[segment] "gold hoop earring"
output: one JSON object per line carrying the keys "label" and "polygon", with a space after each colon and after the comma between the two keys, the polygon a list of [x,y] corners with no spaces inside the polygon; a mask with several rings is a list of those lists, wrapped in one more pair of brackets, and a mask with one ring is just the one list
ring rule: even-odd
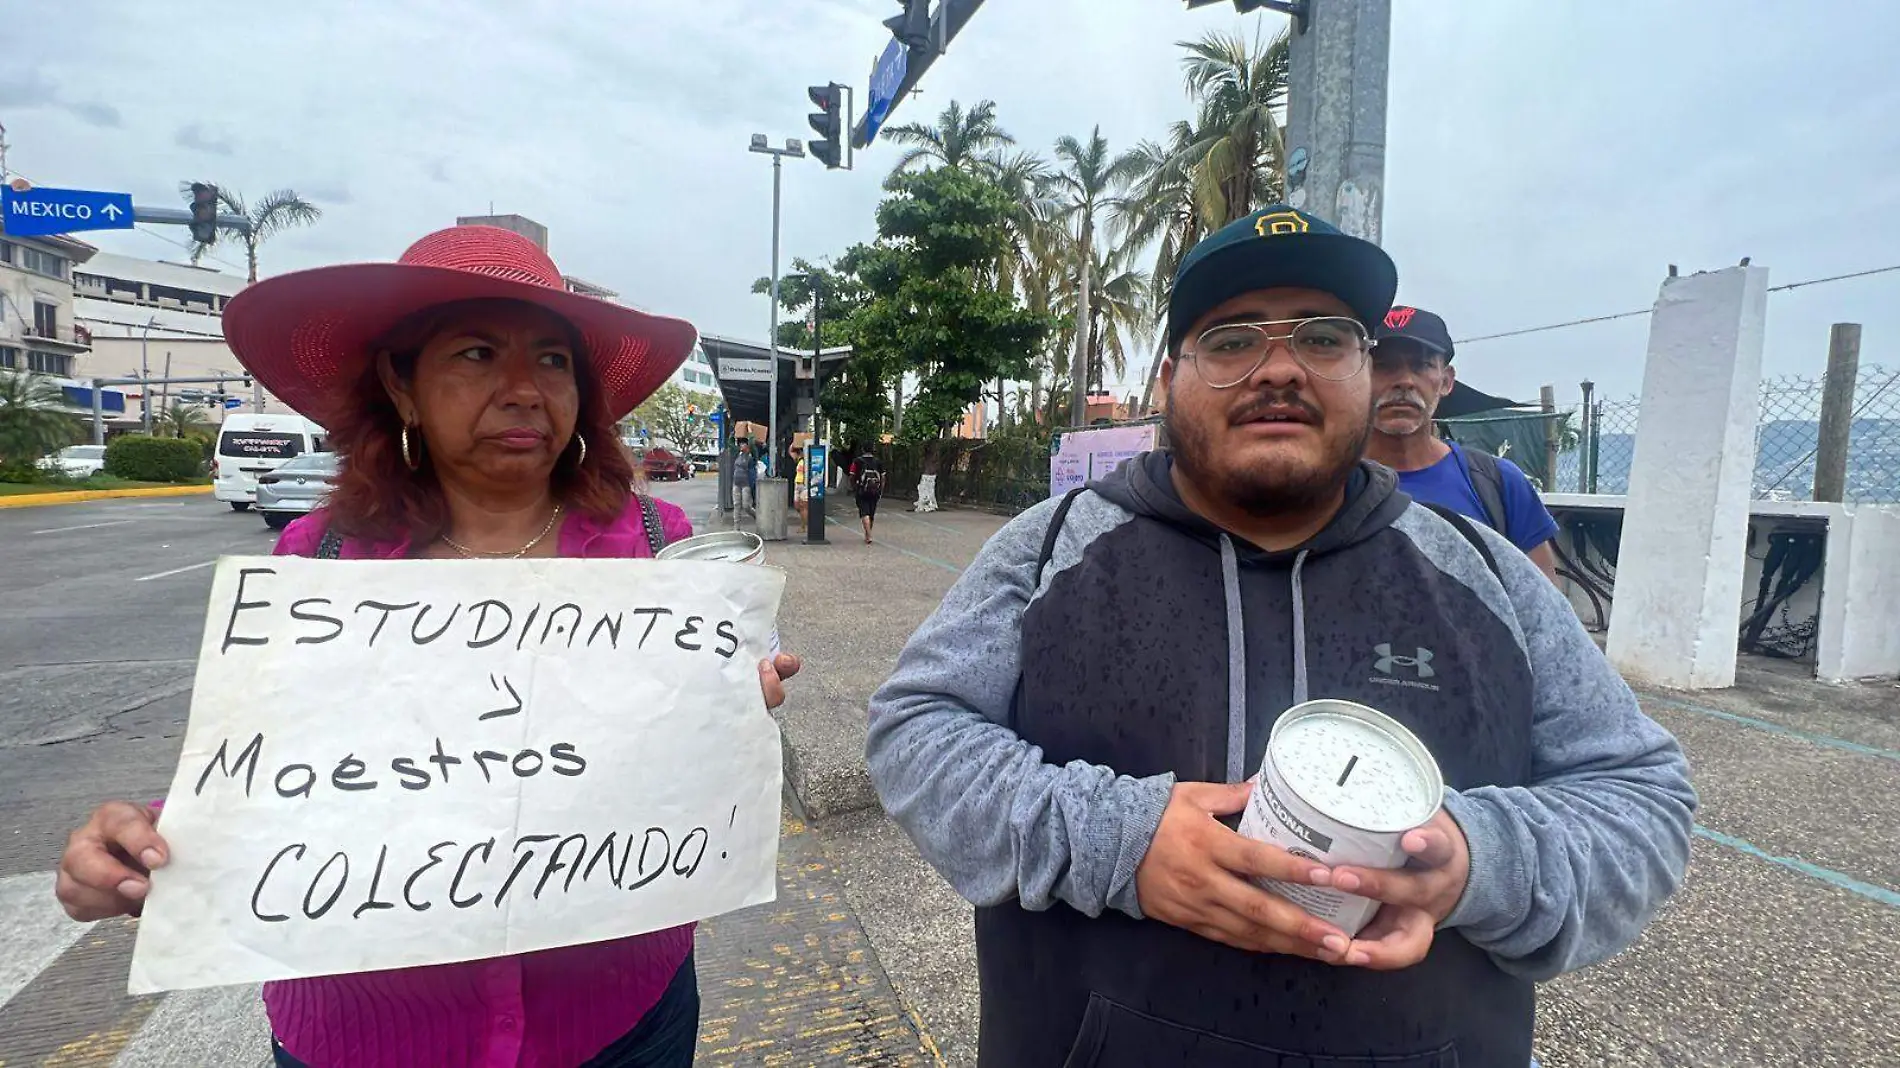
{"label": "gold hoop earring", "polygon": [[412,452],[409,425],[405,423],[401,428],[400,437],[400,448],[402,457],[407,467],[412,471],[419,471],[419,461]]}
{"label": "gold hoop earring", "polygon": [[576,435],[576,439],[579,444],[579,454],[577,460],[577,467],[583,467],[586,461],[588,446],[584,436]]}

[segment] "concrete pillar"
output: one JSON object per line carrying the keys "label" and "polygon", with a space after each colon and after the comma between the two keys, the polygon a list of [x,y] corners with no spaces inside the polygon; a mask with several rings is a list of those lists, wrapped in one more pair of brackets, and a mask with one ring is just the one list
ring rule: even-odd
{"label": "concrete pillar", "polygon": [[1722,688],[1733,685],[1738,645],[1737,610],[1743,596],[1745,540],[1752,489],[1768,270],[1750,266],[1666,279],[1654,308],[1608,638],[1608,657],[1631,681],[1682,689]]}
{"label": "concrete pillar", "polygon": [[1817,676],[1827,682],[1900,675],[1900,507],[1853,506],[1848,519],[1845,551],[1837,547],[1837,539],[1829,536],[1825,598],[1840,598],[1837,657],[1824,647],[1817,653]]}
{"label": "concrete pillar", "polygon": [[789,481],[782,478],[763,478],[757,482],[757,508],[756,513],[757,533],[764,541],[782,541],[787,540],[789,503]]}

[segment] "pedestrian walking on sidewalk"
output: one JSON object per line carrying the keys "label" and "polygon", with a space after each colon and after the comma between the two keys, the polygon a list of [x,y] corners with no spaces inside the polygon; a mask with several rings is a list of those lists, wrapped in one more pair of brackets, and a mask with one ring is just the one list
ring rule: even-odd
{"label": "pedestrian walking on sidewalk", "polygon": [[1456,382],[1453,341],[1442,317],[1423,309],[1401,306],[1392,308],[1376,329],[1377,345],[1371,355],[1371,377],[1375,408],[1366,456],[1395,470],[1401,490],[1416,501],[1443,506],[1493,528],[1528,556],[1554,583],[1557,577],[1553,544],[1559,529],[1528,477],[1511,461],[1439,438],[1433,420],[1440,402],[1450,395]]}
{"label": "pedestrian walking on sidewalk", "polygon": [[873,530],[877,508],[884,488],[885,475],[882,464],[872,448],[867,445],[860,449],[848,468],[848,475],[852,480],[855,498],[863,532],[864,544],[873,544]]}
{"label": "pedestrian walking on sidewalk", "polygon": [[755,512],[757,508],[757,468],[756,455],[748,438],[742,436],[736,439],[733,463],[733,471],[744,507]]}
{"label": "pedestrian walking on sidewalk", "polygon": [[803,448],[798,445],[793,445],[790,450],[789,459],[793,497],[792,502],[798,514],[800,527],[809,528],[809,488],[807,484]]}
{"label": "pedestrian walking on sidewalk", "polygon": [[[464,225],[421,238],[396,263],[327,267],[269,278],[232,299],[223,322],[238,359],[273,395],[326,427],[342,468],[326,507],[289,525],[275,553],[336,559],[646,558],[693,529],[679,508],[632,490],[637,473],[614,433],[616,424],[683,364],[696,339],[690,324],[566,292],[560,272],[533,242],[499,228]],[[699,1011],[691,924],[635,937],[465,963],[267,982],[263,993],[278,1066],[381,1068],[428,1065],[687,1066],[693,1061]],[[70,840],[58,876],[57,895],[72,918],[89,921],[140,911],[150,872],[169,857],[156,823],[159,806],[116,802],[101,806]],[[767,706],[779,705],[798,659],[784,655],[758,666]]]}
{"label": "pedestrian walking on sidewalk", "polygon": [[[975,906],[983,1068],[1323,1065],[1399,1068],[1522,1068],[1531,1062],[1535,982],[1601,960],[1631,943],[1684,876],[1695,799],[1677,741],[1644,714],[1553,585],[1500,535],[1410,501],[1389,469],[1362,459],[1371,426],[1370,331],[1392,306],[1397,271],[1383,251],[1300,211],[1276,205],[1221,228],[1186,254],[1170,292],[1168,355],[1161,370],[1170,449],[1137,456],[1100,482],[1028,510],[993,537],[909,643],[870,707],[868,767],[885,806],[936,869]],[[1402,723],[1431,749],[1447,784],[1438,814],[1400,837],[1408,863],[1397,871],[1327,865],[1234,832],[1274,724],[1289,707],[1323,697],[1369,704]],[[1258,878],[1342,890],[1383,904],[1351,935],[1255,884]]]}

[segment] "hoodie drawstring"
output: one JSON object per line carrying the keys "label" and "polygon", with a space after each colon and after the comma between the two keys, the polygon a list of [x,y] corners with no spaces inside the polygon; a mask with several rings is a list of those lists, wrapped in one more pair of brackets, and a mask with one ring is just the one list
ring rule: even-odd
{"label": "hoodie drawstring", "polygon": [[1303,565],[1309,554],[1305,549],[1296,556],[1291,572],[1292,626],[1293,634],[1293,704],[1298,705],[1308,701],[1308,686],[1302,576]]}
{"label": "hoodie drawstring", "polygon": [[1220,543],[1228,645],[1228,714],[1226,782],[1239,783],[1248,778],[1244,767],[1245,751],[1245,730],[1247,718],[1246,681],[1247,660],[1245,650],[1242,603],[1240,597],[1237,556],[1230,538],[1223,534]]}
{"label": "hoodie drawstring", "polygon": [[[1229,537],[1221,535],[1220,545],[1228,652],[1228,704],[1226,782],[1237,783],[1245,780],[1247,705],[1246,683],[1247,663],[1242,602],[1240,594],[1237,554]],[[1307,702],[1309,692],[1307,668],[1302,570],[1309,551],[1302,550],[1295,558],[1291,571],[1293,680],[1292,693],[1294,705]]]}

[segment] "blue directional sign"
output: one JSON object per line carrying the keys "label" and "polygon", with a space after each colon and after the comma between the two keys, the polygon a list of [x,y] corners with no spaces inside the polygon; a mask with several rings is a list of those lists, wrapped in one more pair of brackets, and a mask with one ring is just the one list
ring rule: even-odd
{"label": "blue directional sign", "polygon": [[872,140],[889,114],[908,67],[908,48],[893,37],[874,67],[869,87],[864,125],[866,143]]}
{"label": "blue directional sign", "polygon": [[227,410],[234,410],[242,407],[245,403],[242,398],[231,396],[227,396],[223,402],[223,407]]}
{"label": "blue directional sign", "polygon": [[134,228],[132,195],[124,193],[36,187],[22,193],[10,187],[0,187],[0,215],[4,220],[4,231],[15,236],[45,236],[80,231]]}

